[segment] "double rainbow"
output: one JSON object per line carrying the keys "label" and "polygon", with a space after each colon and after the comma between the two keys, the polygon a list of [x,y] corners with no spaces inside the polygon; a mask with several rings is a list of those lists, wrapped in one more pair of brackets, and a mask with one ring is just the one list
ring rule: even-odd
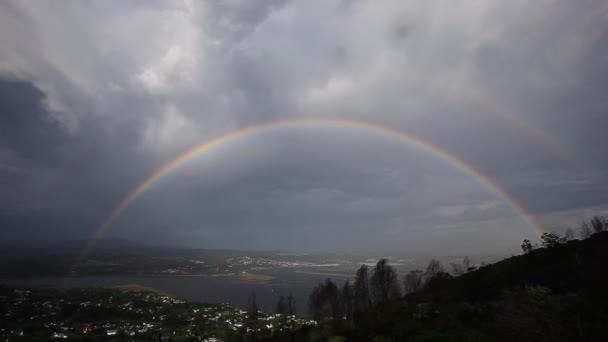
{"label": "double rainbow", "polygon": [[303,126],[314,127],[331,127],[341,129],[347,128],[367,131],[408,144],[450,163],[475,179],[503,200],[532,228],[539,233],[544,232],[541,224],[520,204],[499,185],[461,159],[428,141],[416,136],[394,129],[370,123],[348,119],[312,118],[294,118],[292,119],[277,120],[238,129],[203,142],[182,153],[177,157],[156,170],[134,188],[109,212],[87,240],[79,256],[79,261],[85,256],[91,245],[134,200],[172,171],[196,157],[212,150],[226,143],[253,136],[268,133],[286,128]]}

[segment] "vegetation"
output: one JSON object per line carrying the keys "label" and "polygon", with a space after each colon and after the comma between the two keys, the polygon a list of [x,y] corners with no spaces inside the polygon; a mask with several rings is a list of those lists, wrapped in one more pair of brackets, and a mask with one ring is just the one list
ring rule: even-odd
{"label": "vegetation", "polygon": [[[97,341],[198,341],[215,338],[225,341],[298,339],[308,334],[306,326],[312,326],[316,322],[285,314],[270,314],[257,310],[250,312],[225,304],[217,305],[192,302],[170,296],[160,295],[155,290],[151,292],[137,285],[130,285],[121,289],[100,289],[94,288],[72,289],[17,289],[0,287],[0,339],[4,341],[46,341],[54,339]],[[295,312],[295,304],[292,298],[286,313]],[[255,307],[255,295],[252,303]]]}
{"label": "vegetation", "polygon": [[[362,266],[357,272],[354,288],[354,296],[350,297],[350,287],[345,284],[346,296],[328,278],[311,293],[309,306],[314,317],[319,320],[318,326],[311,331],[311,340],[399,341],[608,341],[608,273],[605,272],[608,258],[608,222],[605,218],[597,216],[581,224],[579,232],[583,240],[574,240],[574,230],[569,229],[563,237],[556,233],[546,232],[536,244],[526,239],[522,245],[524,254],[506,259],[491,265],[472,266],[466,257],[461,264],[451,264],[451,274],[447,272],[438,260],[432,259],[425,270],[412,270],[403,279],[404,296],[397,296],[398,283],[388,260],[382,258],[372,270],[369,278],[367,266]],[[351,316],[347,310],[351,305],[354,309]]]}
{"label": "vegetation", "polygon": [[243,272],[239,274],[239,278],[243,280],[261,282],[267,282],[275,280],[275,277],[269,275],[254,273],[247,272]]}
{"label": "vegetation", "polygon": [[295,316],[296,304],[292,295],[279,297],[274,314],[259,311],[255,293],[251,293],[246,311],[227,305],[212,305],[187,301],[153,289],[134,284],[123,285],[112,289],[20,289],[0,288],[0,339],[20,341],[32,341],[56,338],[74,340],[156,340],[187,341],[215,337],[227,341],[263,341],[267,340],[294,341],[551,341],[608,341],[608,274],[605,270],[608,257],[608,221],[597,215],[579,226],[579,235],[585,239],[577,240],[573,229],[569,229],[564,236],[551,232],[543,233],[539,242],[524,240],[522,247],[524,253],[489,265],[472,265],[468,257],[446,269],[439,260],[431,259],[424,270],[411,270],[400,280],[396,271],[387,259],[380,259],[374,267],[363,265],[356,271],[354,282],[346,281],[340,286],[328,278],[314,288],[309,298],[308,307],[313,320]]}
{"label": "vegetation", "polygon": [[118,285],[113,287],[113,288],[125,291],[144,292],[154,293],[155,294],[161,296],[174,297],[176,297],[164,291],[157,289],[149,287],[144,286],[139,284],[125,284],[123,285]]}
{"label": "vegetation", "polygon": [[387,259],[381,259],[375,266],[370,282],[372,293],[373,303],[376,305],[381,305],[391,300],[397,299],[402,295],[398,283],[397,274],[395,269],[389,265]]}

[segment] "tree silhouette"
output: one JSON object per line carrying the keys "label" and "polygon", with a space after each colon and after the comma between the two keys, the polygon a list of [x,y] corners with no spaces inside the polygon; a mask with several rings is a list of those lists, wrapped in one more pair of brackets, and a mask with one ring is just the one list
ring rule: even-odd
{"label": "tree silhouette", "polygon": [[436,259],[431,259],[428,265],[425,273],[425,277],[428,281],[436,276],[441,273],[445,273],[445,271],[441,263]]}
{"label": "tree silhouette", "polygon": [[463,265],[467,273],[475,269],[475,267],[470,265],[470,260],[468,256],[465,256],[463,260]]}
{"label": "tree silhouette", "polygon": [[349,319],[353,317],[354,288],[347,279],[342,288],[340,299],[340,307],[341,315]]}
{"label": "tree silhouette", "polygon": [[593,230],[593,233],[598,233],[603,231],[606,230],[607,222],[605,217],[601,216],[593,216],[590,221],[590,224]]}
{"label": "tree silhouette", "polygon": [[251,319],[257,319],[258,317],[259,309],[256,302],[256,296],[255,292],[252,292],[249,297],[248,302],[248,317]]}
{"label": "tree silhouette", "polygon": [[278,303],[277,302],[276,313],[279,314],[283,315],[287,314],[287,305],[285,301],[285,297],[284,296],[280,296]]}
{"label": "tree silhouette", "polygon": [[324,318],[331,317],[337,320],[340,316],[339,307],[339,298],[340,292],[336,285],[332,282],[330,278],[327,278],[326,280],[315,287],[309,298],[309,310],[314,319],[318,321]]}
{"label": "tree silhouette", "polygon": [[371,305],[371,301],[369,287],[369,282],[368,267],[365,265],[363,265],[357,270],[354,285],[354,297],[353,306],[354,312],[362,312],[367,310]]}
{"label": "tree silhouette", "polygon": [[371,292],[374,304],[381,304],[393,299],[400,297],[400,291],[397,274],[394,268],[388,264],[388,260],[382,257],[378,262],[374,268],[370,282]]}
{"label": "tree silhouette", "polygon": [[295,299],[291,293],[290,293],[288,297],[287,298],[287,314],[291,316],[295,315],[296,313],[296,303]]}
{"label": "tree silhouette", "polygon": [[524,239],[522,244],[521,247],[524,253],[527,254],[531,252],[534,248],[530,240],[526,239]]}
{"label": "tree silhouette", "polygon": [[593,233],[593,231],[589,225],[586,221],[583,221],[581,224],[579,232],[581,239],[584,239],[582,240],[589,238]]}
{"label": "tree silhouette", "polygon": [[452,263],[450,263],[451,268],[454,275],[457,276],[464,274],[474,269],[470,265],[470,261],[467,255],[463,260],[462,264]]}
{"label": "tree silhouette", "polygon": [[541,243],[542,247],[549,248],[554,247],[560,244],[567,242],[568,241],[564,238],[560,237],[558,233],[552,232],[544,232],[541,236],[541,237],[542,242]]}
{"label": "tree silhouette", "polygon": [[404,289],[406,293],[414,293],[422,289],[423,283],[424,272],[420,270],[413,270],[404,276]]}
{"label": "tree silhouette", "polygon": [[565,233],[564,238],[567,240],[574,240],[575,236],[574,230],[570,227],[568,227]]}

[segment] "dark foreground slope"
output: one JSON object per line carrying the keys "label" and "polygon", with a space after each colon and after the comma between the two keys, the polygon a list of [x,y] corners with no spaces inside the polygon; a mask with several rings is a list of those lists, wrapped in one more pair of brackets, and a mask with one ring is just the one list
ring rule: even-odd
{"label": "dark foreground slope", "polygon": [[348,340],[411,341],[608,341],[608,232],[601,232],[583,241],[575,240],[549,248],[538,249],[524,255],[512,257],[458,277],[452,277],[445,273],[429,281],[424,290],[357,315],[350,321],[327,321],[319,325],[311,338],[321,340],[338,336]]}

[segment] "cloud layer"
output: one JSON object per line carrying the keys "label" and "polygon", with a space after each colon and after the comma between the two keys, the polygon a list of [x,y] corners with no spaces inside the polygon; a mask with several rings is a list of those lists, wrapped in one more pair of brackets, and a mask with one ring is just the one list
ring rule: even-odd
{"label": "cloud layer", "polygon": [[[0,192],[0,235],[8,239],[70,239],[87,237],[130,190],[164,164],[192,146],[236,129],[277,119],[316,117],[365,121],[407,132],[433,143],[466,162],[497,183],[549,229],[562,230],[590,213],[604,213],[608,207],[607,156],[604,149],[608,119],[608,60],[608,7],[604,1],[470,1],[457,6],[447,1],[384,1],[230,1],[220,2],[3,2],[0,6]],[[196,247],[387,250],[417,253],[441,251],[458,253],[509,250],[535,234],[501,197],[445,159],[422,152],[419,148],[365,131],[324,127],[296,127],[239,139],[203,154],[166,176],[138,198],[109,227],[105,235]]]}

